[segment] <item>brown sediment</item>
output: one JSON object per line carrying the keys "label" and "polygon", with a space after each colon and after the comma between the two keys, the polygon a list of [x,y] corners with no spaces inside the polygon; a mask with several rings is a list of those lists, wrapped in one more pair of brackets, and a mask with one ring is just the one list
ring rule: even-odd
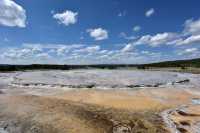
{"label": "brown sediment", "polygon": [[167,132],[163,125],[161,118],[157,115],[152,112],[142,112],[138,113],[128,110],[117,109],[111,108],[107,108],[100,106],[65,100],[53,98],[40,97],[36,96],[11,96],[7,97],[1,98],[0,107],[3,107],[0,111],[0,116],[4,116],[4,118],[9,117],[8,127],[15,131],[14,127],[9,127],[10,122],[15,122],[16,126],[21,125],[20,129],[24,132],[28,131],[31,129],[37,129],[39,133],[47,132],[50,133],[64,133],[68,132],[73,133],[80,133],[78,132],[87,133],[119,133],[119,131],[126,128],[131,130],[127,132],[139,131],[137,132],[159,132],[157,133]]}
{"label": "brown sediment", "polygon": [[175,106],[183,104],[190,102],[190,99],[194,97],[194,95],[183,90],[169,89],[142,89],[140,90],[133,91],[129,90],[81,90],[75,91],[77,90],[68,91],[68,92],[57,95],[52,96],[50,97],[55,97],[61,99],[69,100],[79,102],[93,104],[99,105],[107,107],[111,107],[121,109],[126,109],[138,111],[141,110],[156,110],[158,111],[167,108],[175,107]]}
{"label": "brown sediment", "polygon": [[[168,108],[175,108],[176,106],[188,103],[195,95],[183,90],[173,89],[167,88],[163,89],[147,88],[149,89],[131,90],[80,90],[62,91],[53,95],[47,96],[18,95],[9,96],[3,95],[0,98],[0,121],[5,120],[5,125],[8,125],[8,129],[16,131],[16,128],[24,132],[31,130],[36,130],[40,133],[64,133],[68,132],[73,133],[121,133],[122,130],[127,132],[158,133],[167,133],[168,131],[159,113]],[[191,124],[190,119],[181,119],[181,121],[174,121],[175,123],[179,123],[183,125]],[[177,113],[173,118],[179,119],[180,114]],[[177,127],[182,131],[182,127]]]}

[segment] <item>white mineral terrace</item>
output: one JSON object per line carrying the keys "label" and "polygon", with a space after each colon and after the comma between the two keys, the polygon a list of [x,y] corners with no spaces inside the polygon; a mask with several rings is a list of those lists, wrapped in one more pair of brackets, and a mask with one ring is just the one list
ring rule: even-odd
{"label": "white mineral terrace", "polygon": [[53,88],[57,87],[62,88],[87,88],[106,89],[115,88],[120,89],[124,88],[155,87],[174,86],[178,87],[179,86],[183,87],[188,86],[196,88],[199,86],[200,80],[200,76],[198,75],[171,72],[151,71],[124,70],[71,70],[69,71],[32,71],[24,72],[4,73],[0,73],[0,88],[5,88],[2,86],[7,86],[7,85],[11,86],[26,87],[42,87]]}

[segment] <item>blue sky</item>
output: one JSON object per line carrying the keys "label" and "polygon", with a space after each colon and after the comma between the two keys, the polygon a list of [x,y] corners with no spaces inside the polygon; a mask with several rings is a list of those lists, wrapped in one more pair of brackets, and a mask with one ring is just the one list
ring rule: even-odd
{"label": "blue sky", "polygon": [[86,0],[59,0],[11,0],[0,0],[0,64],[31,64],[38,63],[69,64],[84,64],[117,63],[145,63],[169,60],[195,58],[200,57],[200,1],[196,0],[170,0],[166,1],[160,0]]}

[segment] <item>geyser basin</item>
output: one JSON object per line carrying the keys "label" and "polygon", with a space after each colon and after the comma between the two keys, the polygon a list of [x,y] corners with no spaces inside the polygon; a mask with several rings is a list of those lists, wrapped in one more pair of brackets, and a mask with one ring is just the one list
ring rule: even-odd
{"label": "geyser basin", "polygon": [[104,87],[111,88],[123,88],[146,87],[157,87],[161,85],[165,85],[184,84],[190,82],[190,81],[187,76],[183,74],[170,72],[150,71],[127,70],[101,70],[95,69],[93,70],[81,70],[59,71],[39,71],[21,72],[17,74],[16,75],[13,80],[11,84],[14,85],[27,86],[25,87],[32,86],[30,87],[36,86],[45,87],[43,86],[54,87],[61,87],[82,88],[106,88]]}

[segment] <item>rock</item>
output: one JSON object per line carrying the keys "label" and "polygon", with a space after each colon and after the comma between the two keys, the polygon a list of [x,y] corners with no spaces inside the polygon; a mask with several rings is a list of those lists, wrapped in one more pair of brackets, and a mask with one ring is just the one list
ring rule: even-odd
{"label": "rock", "polygon": [[191,126],[191,123],[188,121],[181,121],[180,124],[184,126]]}
{"label": "rock", "polygon": [[[0,94],[3,94],[3,91],[0,90]],[[1,133],[1,132],[0,131],[0,133]]]}
{"label": "rock", "polygon": [[33,126],[30,128],[30,132],[33,133],[40,133],[40,131],[39,127],[35,126]]}
{"label": "rock", "polygon": [[178,131],[180,131],[182,133],[188,133],[188,131],[184,128],[183,127],[179,127],[178,129],[177,127]]}
{"label": "rock", "polygon": [[185,79],[186,80],[177,81],[176,83],[182,84],[180,83],[187,83],[191,81],[189,79]]}
{"label": "rock", "polygon": [[195,114],[183,111],[184,110],[177,110],[177,113],[182,116],[191,116],[189,117],[196,116],[200,116],[197,114]]}
{"label": "rock", "polygon": [[113,127],[113,133],[131,133],[131,127],[130,127],[127,125],[120,124],[118,125]]}

